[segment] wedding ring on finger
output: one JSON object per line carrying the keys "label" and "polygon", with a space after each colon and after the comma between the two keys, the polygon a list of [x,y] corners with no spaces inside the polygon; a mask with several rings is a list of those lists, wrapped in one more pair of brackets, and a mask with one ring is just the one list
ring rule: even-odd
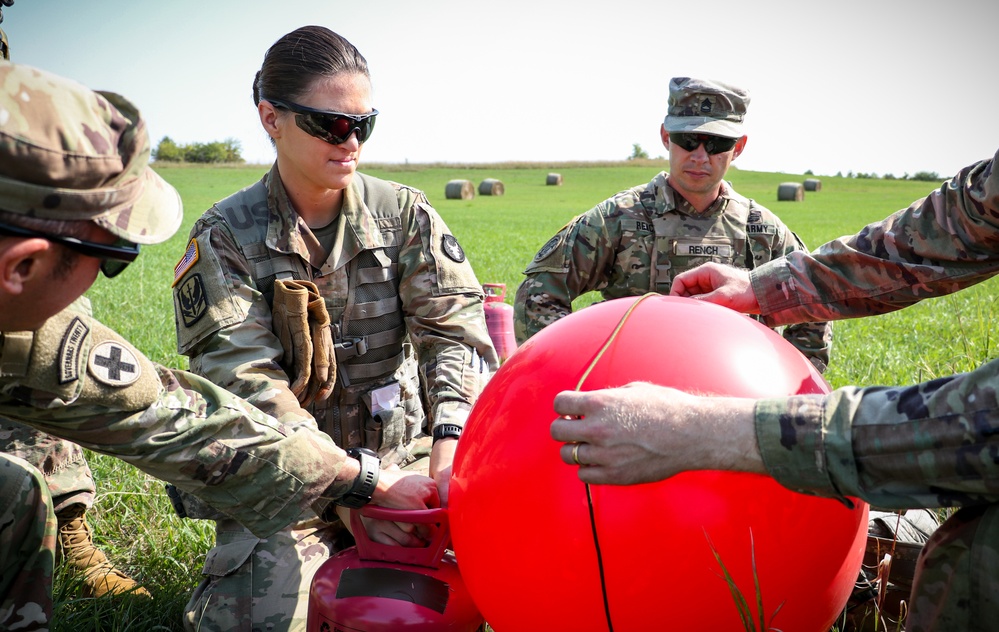
{"label": "wedding ring on finger", "polygon": [[574,463],[579,466],[585,465],[580,460],[578,454],[579,447],[583,444],[579,443],[575,443],[572,450],[572,458]]}

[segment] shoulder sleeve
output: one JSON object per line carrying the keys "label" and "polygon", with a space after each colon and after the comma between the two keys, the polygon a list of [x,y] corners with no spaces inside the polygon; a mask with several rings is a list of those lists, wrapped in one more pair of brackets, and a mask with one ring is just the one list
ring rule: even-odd
{"label": "shoulder sleeve", "polygon": [[[2,379],[2,392],[29,406],[53,410],[53,415],[59,418],[61,408],[74,405],[76,412],[82,409],[130,411],[142,410],[152,404],[159,396],[161,386],[153,364],[120,335],[92,318],[88,303],[77,301],[67,309],[48,320],[40,329],[18,344],[4,342],[3,362],[7,368]],[[4,406],[5,400],[0,400],[0,411]]]}
{"label": "shoulder sleeve", "polygon": [[[608,285],[608,271],[614,268],[621,236],[619,207],[621,195],[604,202],[575,218],[544,244],[524,271],[525,278],[518,289],[515,301],[515,332],[518,342],[522,342],[557,320],[571,313],[573,300],[588,292],[601,290]],[[630,207],[639,204],[630,191],[623,194],[629,196],[626,204]]]}
{"label": "shoulder sleeve", "polygon": [[222,222],[203,219],[194,226],[185,252],[176,266],[173,293],[178,352],[186,355],[206,339],[224,327],[240,322],[246,318],[248,306],[238,298],[237,287],[249,281],[249,270],[235,240]]}

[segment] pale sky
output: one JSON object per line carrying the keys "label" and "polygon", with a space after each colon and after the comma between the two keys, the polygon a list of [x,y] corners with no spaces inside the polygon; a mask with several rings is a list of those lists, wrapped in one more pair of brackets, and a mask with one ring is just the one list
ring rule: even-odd
{"label": "pale sky", "polygon": [[307,24],[325,25],[353,42],[369,62],[379,122],[361,157],[370,162],[592,161],[625,159],[637,142],[653,157],[664,154],[659,135],[671,76],[693,76],[725,81],[748,89],[752,98],[746,122],[747,148],[734,164],[747,170],[833,175],[838,172],[910,173],[933,170],[946,177],[976,160],[991,157],[999,146],[999,87],[996,46],[999,5],[995,0],[839,0],[834,2],[719,0],[704,2],[626,0],[558,2],[511,0],[487,3],[465,0],[18,0],[2,14],[14,61],[35,66],[75,79],[92,88],[119,92],[137,104],[147,119],[154,145],[167,135],[180,144],[238,139],[249,162],[271,163],[274,154],[260,125],[249,91],[266,49],[283,34]]}

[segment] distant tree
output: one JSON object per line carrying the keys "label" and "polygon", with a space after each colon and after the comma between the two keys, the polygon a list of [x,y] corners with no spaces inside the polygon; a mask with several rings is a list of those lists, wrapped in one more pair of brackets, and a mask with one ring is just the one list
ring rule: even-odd
{"label": "distant tree", "polygon": [[852,171],[848,171],[846,175],[847,178],[854,178],[854,174]]}
{"label": "distant tree", "polygon": [[891,173],[887,173],[882,176],[883,179],[888,180],[894,180],[898,179]]}
{"label": "distant tree", "polygon": [[937,172],[919,171],[911,176],[911,180],[920,181],[929,181],[934,182],[942,180]]}
{"label": "distant tree", "polygon": [[244,159],[241,155],[241,144],[239,140],[231,137],[224,140],[223,144],[226,154],[226,158],[225,162],[232,163],[242,163],[246,161]]}
{"label": "distant tree", "polygon": [[179,162],[184,160],[184,149],[176,144],[170,137],[165,136],[153,151],[152,156],[154,160],[170,162]]}
{"label": "distant tree", "polygon": [[843,175],[842,171],[839,171],[836,173],[836,177],[843,177]]}
{"label": "distant tree", "polygon": [[813,176],[814,174],[812,170],[810,169],[809,169],[805,171],[804,175]]}
{"label": "distant tree", "polygon": [[649,157],[648,153],[643,149],[639,143],[634,143],[632,153],[627,160],[644,159],[648,159]]}
{"label": "distant tree", "polygon": [[241,155],[241,144],[236,138],[228,138],[223,141],[216,141],[209,143],[194,143],[187,145],[179,145],[168,137],[164,137],[157,147],[153,152],[153,159],[159,161],[205,163],[241,163],[246,162]]}

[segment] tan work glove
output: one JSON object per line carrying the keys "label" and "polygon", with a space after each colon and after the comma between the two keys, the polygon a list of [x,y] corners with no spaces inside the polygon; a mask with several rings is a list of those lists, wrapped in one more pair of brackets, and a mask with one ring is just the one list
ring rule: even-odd
{"label": "tan work glove", "polygon": [[290,388],[300,402],[306,393],[307,386],[311,376],[313,351],[312,338],[308,321],[309,313],[308,306],[313,294],[318,298],[318,290],[311,281],[288,280],[276,279],[274,285],[274,295],[272,303],[273,328],[283,347],[282,365],[292,381]]}
{"label": "tan work glove", "polygon": [[333,344],[330,318],[326,308],[324,299],[317,292],[308,304],[308,321],[313,349],[312,370],[305,399],[299,398],[303,406],[307,406],[316,401],[323,401],[328,398],[334,387],[337,367]]}

